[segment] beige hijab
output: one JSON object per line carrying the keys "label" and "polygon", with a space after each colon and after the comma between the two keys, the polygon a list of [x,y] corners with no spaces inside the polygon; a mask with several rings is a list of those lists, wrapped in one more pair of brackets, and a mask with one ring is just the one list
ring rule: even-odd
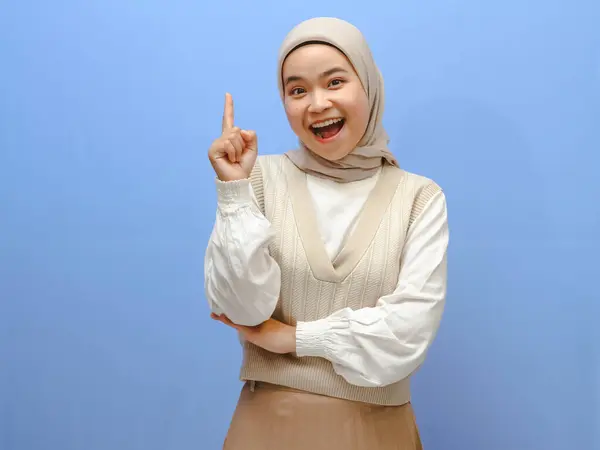
{"label": "beige hijab", "polygon": [[384,83],[364,36],[354,25],[340,19],[321,17],[304,21],[291,30],[284,40],[279,52],[278,76],[279,88],[282,99],[284,95],[282,75],[283,64],[289,53],[302,44],[315,41],[332,45],[344,53],[354,67],[367,94],[370,106],[370,115],[366,132],[356,148],[341,160],[330,161],[315,154],[301,141],[298,149],[287,152],[286,156],[300,169],[310,174],[340,182],[350,182],[365,179],[375,174],[382,165],[387,163],[398,167],[397,161],[388,148],[389,138],[382,125],[382,119],[384,107]]}

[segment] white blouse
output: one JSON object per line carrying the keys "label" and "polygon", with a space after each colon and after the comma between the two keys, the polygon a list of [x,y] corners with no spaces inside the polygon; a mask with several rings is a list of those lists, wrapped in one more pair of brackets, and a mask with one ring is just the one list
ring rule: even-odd
{"label": "white blouse", "polygon": [[[296,330],[297,355],[323,357],[331,362],[335,371],[351,384],[368,387],[384,386],[405,378],[420,366],[438,329],[444,308],[446,292],[448,229],[446,202],[443,192],[439,192],[428,203],[409,231],[402,252],[401,269],[397,286],[393,293],[381,297],[375,306],[355,310],[344,308],[323,319],[311,322],[298,322]],[[254,326],[270,318],[277,304],[280,290],[280,267],[270,255],[267,247],[274,234],[269,222],[259,210],[249,180],[226,182],[216,181],[218,206],[214,228],[205,254],[205,293],[212,312],[226,315],[237,324]],[[307,183],[318,217],[320,233],[330,257],[336,255],[356,223],[360,211],[379,175],[355,182],[340,183],[308,175]]]}

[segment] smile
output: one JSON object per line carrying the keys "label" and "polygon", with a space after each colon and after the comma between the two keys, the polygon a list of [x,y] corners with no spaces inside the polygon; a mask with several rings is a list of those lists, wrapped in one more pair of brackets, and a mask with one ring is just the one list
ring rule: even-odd
{"label": "smile", "polygon": [[346,120],[342,118],[337,118],[318,122],[314,124],[309,127],[313,133],[317,137],[319,141],[324,142],[330,141],[338,135],[344,126]]}

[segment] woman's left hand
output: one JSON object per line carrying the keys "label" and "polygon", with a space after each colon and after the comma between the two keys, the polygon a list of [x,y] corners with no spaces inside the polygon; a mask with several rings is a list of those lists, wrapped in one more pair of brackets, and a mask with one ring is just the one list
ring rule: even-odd
{"label": "woman's left hand", "polygon": [[248,326],[238,325],[232,322],[224,315],[217,315],[211,312],[211,318],[221,322],[239,331],[243,339],[271,352],[281,354],[296,352],[296,327],[288,325],[274,319],[270,319],[256,326]]}

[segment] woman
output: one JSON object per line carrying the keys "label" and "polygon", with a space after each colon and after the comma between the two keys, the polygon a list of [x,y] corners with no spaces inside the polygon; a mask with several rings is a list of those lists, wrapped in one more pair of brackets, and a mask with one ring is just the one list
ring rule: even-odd
{"label": "woman", "polygon": [[382,124],[384,99],[383,80],[360,31],[343,20],[318,17],[299,24],[287,35],[279,53],[278,80],[287,118],[300,143],[299,148],[282,155],[257,156],[256,133],[235,127],[232,98],[227,94],[222,134],[210,147],[209,158],[217,175],[218,211],[205,262],[206,293],[214,318],[239,331],[245,351],[240,379],[246,380],[223,448],[239,450],[378,449],[421,449],[421,444],[410,401],[409,378],[421,364],[440,324],[446,291],[446,258],[448,231],[444,192],[431,180],[402,170],[387,147],[388,138]]}

